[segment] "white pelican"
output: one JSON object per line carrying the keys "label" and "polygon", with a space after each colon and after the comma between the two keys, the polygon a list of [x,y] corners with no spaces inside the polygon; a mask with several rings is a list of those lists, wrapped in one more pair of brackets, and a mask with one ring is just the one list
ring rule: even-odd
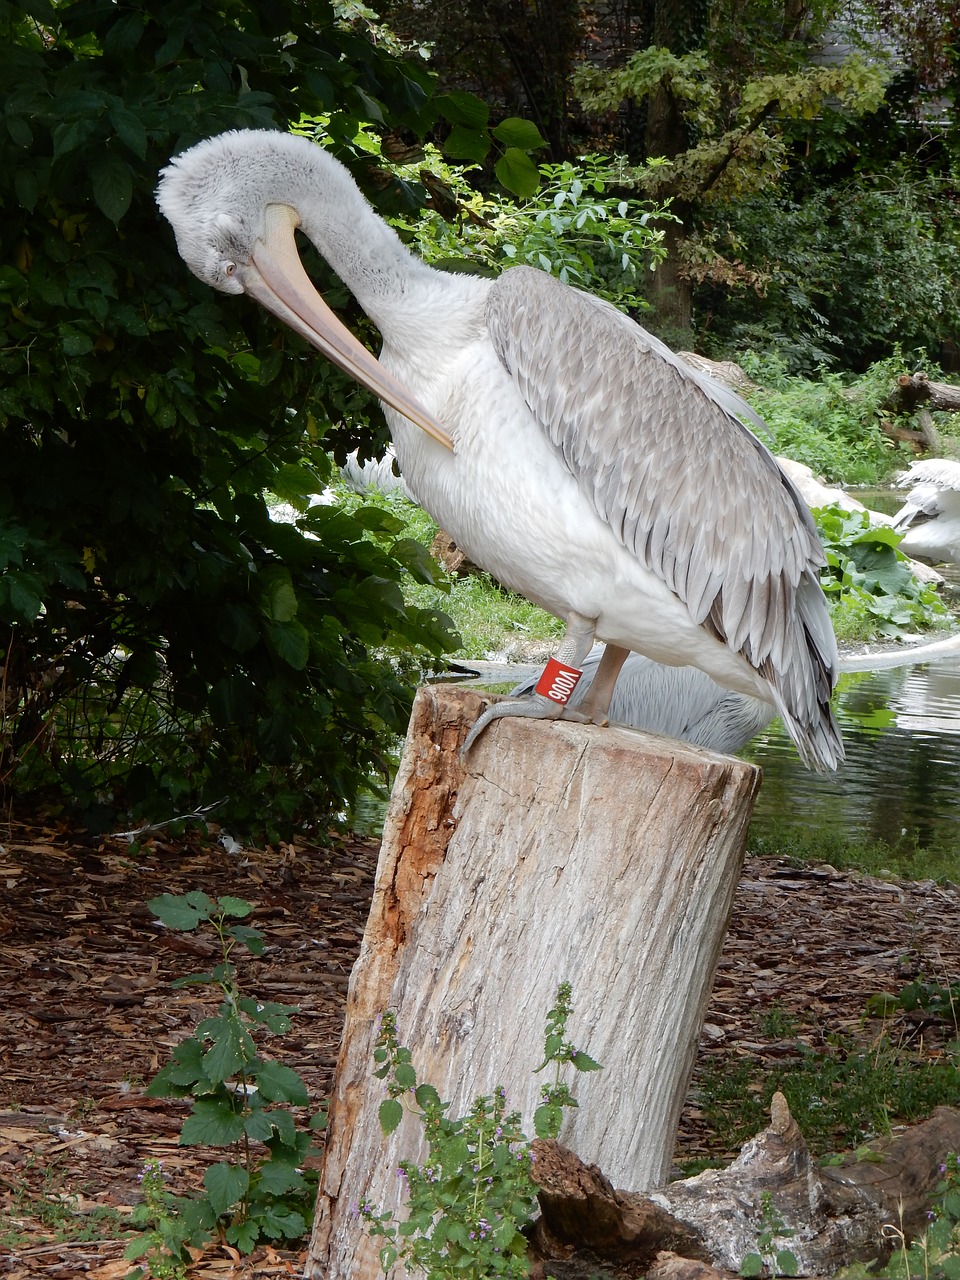
{"label": "white pelican", "polygon": [[893,528],[907,530],[899,546],[905,554],[935,563],[946,562],[960,563],[960,462],[944,459],[927,459],[912,463],[907,471],[897,474],[898,487],[911,489],[904,505],[893,519]]}
{"label": "white pelican", "polygon": [[[637,653],[629,653],[620,671],[608,710],[611,722],[681,740],[727,754],[735,752],[769,724],[776,709],[770,702],[724,689],[703,672],[691,667],[666,666]],[[571,696],[569,706],[576,708],[592,685],[603,653],[603,646],[595,645],[583,662],[583,676]],[[526,696],[533,692],[538,676],[517,685],[510,696]]]}
{"label": "white pelican", "polygon": [[[248,293],[383,399],[401,471],[414,496],[471,559],[502,582],[566,621],[558,659],[579,669],[596,637],[608,644],[589,705],[573,715],[603,721],[618,669],[631,649],[670,665],[694,665],[725,687],[776,705],[805,763],[816,769],[834,768],[843,755],[840,734],[828,703],[836,678],[836,644],[816,572],[824,560],[811,517],[791,482],[740,419],[760,420],[738,396],[691,368],[613,306],[527,267],[511,268],[496,280],[435,270],[414,257],[368,204],[343,165],[304,138],[269,131],[240,131],[205,140],[175,159],[163,172],[157,198],[186,263],[203,281],[227,293]],[[333,316],[302,270],[292,233],[300,227],[379,327],[384,342],[378,362]],[[474,728],[506,713],[560,716],[557,685],[566,679],[562,672],[545,697],[495,705]]]}

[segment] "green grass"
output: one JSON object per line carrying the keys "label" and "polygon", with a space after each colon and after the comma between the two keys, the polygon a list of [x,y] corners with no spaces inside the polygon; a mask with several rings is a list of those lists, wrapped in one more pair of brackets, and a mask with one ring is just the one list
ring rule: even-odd
{"label": "green grass", "polygon": [[813,1155],[820,1157],[857,1148],[865,1142],[889,1134],[893,1125],[918,1120],[940,1105],[955,1105],[960,1091],[960,1067],[955,1056],[925,1058],[909,1049],[898,1046],[884,1033],[869,1047],[839,1038],[824,1049],[812,1049],[798,1040],[793,1057],[772,1067],[759,1060],[718,1054],[702,1068],[697,1083],[697,1103],[713,1131],[722,1134],[732,1151],[768,1125],[772,1095],[782,1091]]}
{"label": "green grass", "polygon": [[77,1243],[119,1238],[127,1228],[117,1210],[108,1206],[97,1207],[80,1213],[78,1209],[78,1192],[66,1186],[67,1171],[61,1160],[55,1160],[45,1166],[39,1176],[38,1185],[34,1185],[33,1175],[39,1171],[40,1157],[30,1157],[23,1166],[22,1179],[13,1193],[8,1214],[0,1227],[0,1249],[18,1249],[42,1240],[57,1243],[70,1241]]}
{"label": "green grass", "polygon": [[959,874],[956,848],[943,849],[918,845],[914,839],[902,839],[892,846],[881,840],[858,839],[844,832],[822,828],[801,828],[776,825],[765,834],[750,834],[747,855],[775,857],[801,864],[826,863],[840,870],[856,870],[885,879],[951,881],[956,883]]}

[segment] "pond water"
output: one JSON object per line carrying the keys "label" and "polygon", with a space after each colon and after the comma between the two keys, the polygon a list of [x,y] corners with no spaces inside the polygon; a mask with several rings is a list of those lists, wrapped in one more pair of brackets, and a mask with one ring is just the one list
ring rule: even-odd
{"label": "pond water", "polygon": [[802,766],[788,737],[777,720],[741,754],[763,767],[764,777],[754,812],[752,833],[766,836],[785,829],[824,828],[856,840],[881,840],[892,846],[905,842],[960,853],[960,659],[921,666],[842,676],[834,704],[844,737],[847,759],[835,775],[813,774]]}

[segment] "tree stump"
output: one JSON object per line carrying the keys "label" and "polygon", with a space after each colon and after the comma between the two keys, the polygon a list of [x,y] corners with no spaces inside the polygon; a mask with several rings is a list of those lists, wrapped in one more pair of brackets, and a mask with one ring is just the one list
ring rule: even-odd
{"label": "tree stump", "polygon": [[419,690],[386,822],[372,906],[348,995],[344,1035],[333,1091],[307,1276],[332,1280],[371,1280],[379,1274],[377,1242],[367,1236],[355,1207],[366,1200],[382,1212],[399,1206],[398,1161],[422,1159],[420,1124],[408,1115],[390,1139],[383,1138],[376,1115],[385,1090],[372,1073],[379,1014],[395,1010],[400,1043],[411,1049],[419,1081],[433,1083],[456,1117],[477,1097],[505,1086],[508,1107],[521,1110],[529,1134],[540,1091],[544,1017],[562,980],[573,983],[571,1038],[605,1069],[570,1081],[581,1107],[570,1114],[560,1138],[585,1160],[602,1165],[617,1184],[645,1190],[662,1184],[670,1167],[676,1128],[734,895],[760,771],[747,763],[634,731],[506,718],[486,731],[461,767],[457,747],[487,700],[469,689],[435,686]]}

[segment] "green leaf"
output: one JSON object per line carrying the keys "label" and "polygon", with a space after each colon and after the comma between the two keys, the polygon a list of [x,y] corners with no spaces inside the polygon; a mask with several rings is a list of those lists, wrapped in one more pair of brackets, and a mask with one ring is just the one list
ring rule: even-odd
{"label": "green leaf", "polygon": [[789,1249],[778,1250],[776,1254],[776,1268],[780,1275],[788,1277],[796,1277],[799,1273],[799,1265],[795,1254]]}
{"label": "green leaf", "polygon": [[262,933],[253,927],[240,925],[235,925],[227,929],[227,934],[243,944],[252,955],[259,956],[263,954],[265,945]]}
{"label": "green leaf", "polygon": [[244,1122],[244,1132],[248,1138],[255,1141],[266,1142],[274,1136],[274,1127],[269,1113],[257,1107],[246,1118]]}
{"label": "green leaf", "polygon": [[764,1265],[762,1257],[756,1253],[749,1253],[744,1256],[742,1261],[739,1274],[744,1277],[758,1277],[763,1275]]}
{"label": "green leaf", "polygon": [[494,137],[508,147],[512,147],[527,151],[547,145],[547,141],[541,134],[535,124],[522,118],[511,117],[503,120],[492,130]]}
{"label": "green leaf", "polygon": [[129,166],[118,157],[108,153],[96,157],[91,164],[90,170],[92,187],[95,201],[101,210],[114,224],[118,224],[130,207],[133,193],[132,177]]}
{"label": "green leaf", "polygon": [[309,1098],[306,1086],[297,1072],[286,1065],[270,1060],[264,1060],[257,1071],[256,1079],[259,1090],[265,1099],[272,1102],[283,1102],[298,1106],[309,1106]]}
{"label": "green leaf", "polygon": [[240,1166],[226,1162],[219,1162],[206,1169],[203,1180],[210,1204],[217,1217],[224,1215],[232,1206],[245,1197],[249,1188],[250,1180],[248,1172]]}
{"label": "green leaf", "polygon": [[212,1045],[205,1055],[203,1061],[204,1074],[211,1083],[218,1084],[230,1079],[243,1067],[251,1063],[256,1055],[255,1044],[236,1016],[229,1014],[222,1017],[205,1019],[198,1026],[198,1032],[214,1039]]}
{"label": "green leaf", "polygon": [[192,930],[202,921],[208,919],[214,907],[213,901],[204,895],[206,902],[200,901],[193,894],[193,900],[188,896],[164,894],[147,901],[148,907],[167,927],[182,931]]}
{"label": "green leaf", "polygon": [[486,128],[489,117],[489,107],[482,99],[471,93],[456,90],[449,93],[438,95],[434,103],[442,115],[454,125],[461,125],[475,131]]}
{"label": "green leaf", "polygon": [[263,601],[264,612],[272,621],[287,622],[295,618],[298,608],[298,601],[289,570],[283,569],[274,569],[266,580]]}
{"label": "green leaf", "polygon": [[302,1215],[293,1210],[281,1211],[274,1209],[266,1209],[260,1218],[260,1225],[261,1233],[265,1238],[274,1240],[291,1239],[297,1239],[305,1234],[307,1227],[306,1221]]}
{"label": "green leaf", "polygon": [[270,622],[267,626],[267,631],[276,654],[289,666],[297,671],[303,670],[307,664],[310,652],[310,636],[303,624],[297,621],[289,622]]}
{"label": "green leaf", "polygon": [[178,1097],[190,1092],[192,1088],[198,1081],[205,1080],[202,1065],[204,1047],[201,1041],[195,1037],[188,1037],[173,1048],[173,1061],[168,1063],[158,1072],[145,1091],[147,1097]]}
{"label": "green leaf", "polygon": [[598,1063],[585,1053],[581,1051],[577,1051],[571,1059],[571,1063],[576,1070],[582,1072],[590,1072],[602,1070],[602,1065]]}
{"label": "green leaf", "polygon": [[[298,1145],[298,1136],[293,1117],[288,1111],[280,1109],[272,1109],[268,1114],[275,1131],[274,1143],[279,1142],[283,1148],[297,1149]],[[309,1143],[309,1135],[302,1135],[305,1142]],[[277,1155],[276,1145],[272,1148]]]}
{"label": "green leaf", "polygon": [[217,632],[220,639],[230,647],[241,653],[246,652],[255,646],[260,638],[260,627],[250,609],[243,605],[230,603],[217,613]]}
{"label": "green leaf", "polygon": [[260,1237],[260,1224],[252,1219],[247,1219],[241,1222],[233,1224],[226,1228],[225,1235],[228,1243],[233,1244],[242,1254],[248,1254],[252,1252]]}
{"label": "green leaf", "polygon": [[432,1084],[424,1083],[416,1087],[414,1096],[418,1105],[423,1111],[429,1108],[441,1106],[441,1100],[438,1092]]}
{"label": "green leaf", "polygon": [[253,905],[245,899],[226,895],[217,898],[217,909],[226,916],[243,918],[251,914],[254,909]]}
{"label": "green leaf", "polygon": [[404,1089],[411,1089],[415,1088],[417,1081],[416,1072],[412,1065],[405,1063],[400,1063],[395,1067],[394,1076],[397,1085]]}
{"label": "green leaf", "polygon": [[378,1110],[378,1116],[382,1131],[386,1137],[397,1129],[403,1117],[403,1107],[399,1101],[391,1097],[382,1101]]}
{"label": "green leaf", "polygon": [[271,1160],[265,1163],[262,1167],[257,1188],[258,1193],[267,1193],[271,1195],[278,1196],[291,1192],[305,1191],[309,1185],[301,1173],[291,1165]]}
{"label": "green leaf", "polygon": [[519,196],[526,198],[534,194],[539,187],[539,173],[533,161],[522,151],[510,146],[495,164],[495,171],[499,182],[508,190]]}
{"label": "green leaf", "polygon": [[180,1145],[196,1145],[227,1146],[241,1138],[244,1132],[244,1117],[235,1111],[226,1099],[220,1100],[199,1099],[193,1103],[193,1111],[185,1120],[181,1129]]}
{"label": "green leaf", "polygon": [[130,150],[141,159],[146,158],[147,146],[147,133],[140,118],[122,106],[113,106],[109,112],[109,119],[116,130],[117,135]]}
{"label": "green leaf", "polygon": [[544,1139],[555,1139],[559,1132],[562,1121],[562,1107],[549,1103],[544,1103],[534,1111],[534,1127],[537,1137]]}
{"label": "green leaf", "polygon": [[483,161],[490,149],[491,144],[487,132],[456,124],[441,144],[443,153],[452,158],[471,160],[479,163]]}

